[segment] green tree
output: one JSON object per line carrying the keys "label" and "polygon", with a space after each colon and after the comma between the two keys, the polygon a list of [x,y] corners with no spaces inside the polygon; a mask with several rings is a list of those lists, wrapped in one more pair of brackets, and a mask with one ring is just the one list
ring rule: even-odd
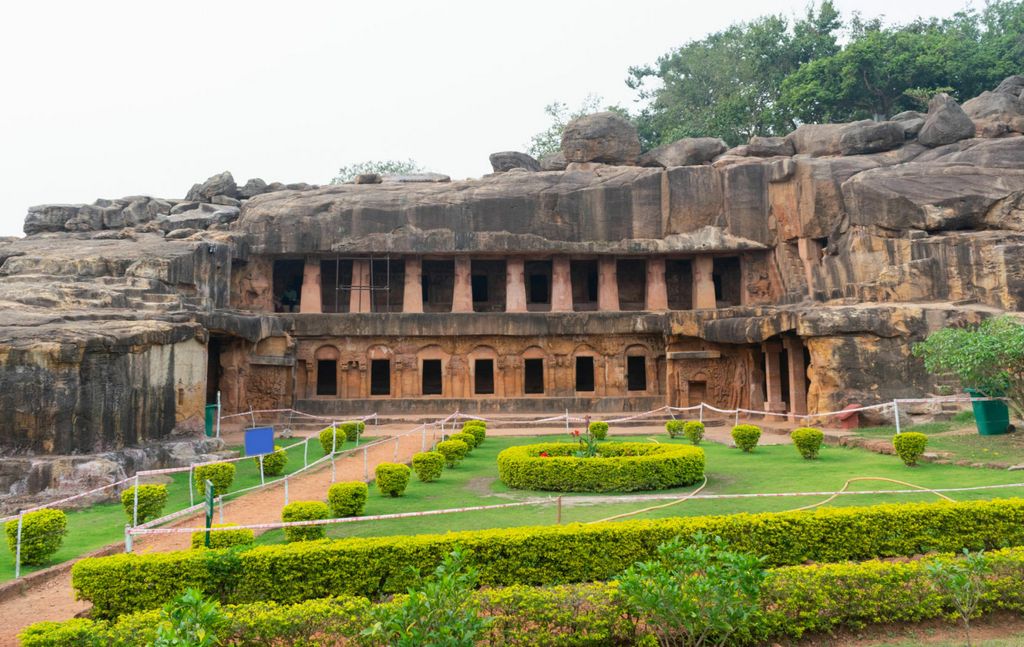
{"label": "green tree", "polygon": [[934,561],[927,565],[927,571],[932,579],[933,586],[950,599],[954,608],[964,624],[967,646],[971,647],[972,643],[970,621],[977,613],[977,608],[988,586],[986,576],[991,570],[991,565],[983,550],[972,554],[966,547],[963,551],[963,558],[951,560],[941,559]]}
{"label": "green tree", "polygon": [[188,589],[162,609],[153,647],[210,647],[219,644],[218,635],[230,622],[217,600],[206,600],[200,590]]}
{"label": "green tree", "polygon": [[923,358],[926,369],[935,374],[956,377],[963,387],[974,389],[990,397],[1005,396],[1010,407],[1018,417],[1024,415],[1024,326],[1015,318],[1006,315],[988,319],[975,328],[949,327],[930,334],[925,341],[915,345],[912,350],[915,355]]}
{"label": "green tree", "polygon": [[650,100],[637,119],[643,145],[648,148],[684,137],[717,136],[733,145],[745,142],[750,136],[784,134],[795,126],[786,106],[779,102],[779,89],[784,79],[806,62],[835,54],[838,50],[836,37],[841,24],[838,12],[830,0],[825,0],[816,7],[809,7],[805,15],[793,21],[781,15],[764,16],[748,23],[740,23],[696,41],[691,42],[658,59],[655,65],[630,68],[627,85],[638,91],[640,100]]}
{"label": "green tree", "polygon": [[994,87],[1005,76],[1018,72],[1024,44],[1024,2],[997,2],[989,4],[980,14],[970,9],[948,18],[921,19],[905,25],[886,26],[878,19],[864,20],[856,15],[850,24],[850,43],[833,55],[810,60],[782,81],[781,101],[787,112],[801,122],[836,122],[867,118],[883,119],[903,110],[925,108],[930,97],[938,92],[947,92],[960,100],[966,100]]}
{"label": "green tree", "polygon": [[337,175],[331,180],[331,184],[342,184],[350,181],[361,174],[375,173],[381,175],[398,175],[423,172],[425,170],[419,163],[412,159],[406,160],[371,160],[340,167]]}

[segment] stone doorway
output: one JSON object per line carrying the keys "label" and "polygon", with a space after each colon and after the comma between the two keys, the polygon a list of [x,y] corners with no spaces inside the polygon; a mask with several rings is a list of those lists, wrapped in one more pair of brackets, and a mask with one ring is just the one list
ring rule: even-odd
{"label": "stone doorway", "polygon": [[707,385],[706,381],[688,381],[688,401],[687,406],[696,406],[706,401],[707,389]]}

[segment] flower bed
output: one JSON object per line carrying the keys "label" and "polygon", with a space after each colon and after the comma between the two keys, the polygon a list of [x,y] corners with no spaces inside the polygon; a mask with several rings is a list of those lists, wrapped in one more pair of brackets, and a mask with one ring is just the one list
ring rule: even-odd
{"label": "flower bed", "polygon": [[629,443],[605,443],[597,445],[597,456],[586,458],[574,456],[580,445],[573,443],[544,443],[511,447],[500,452],[497,458],[500,478],[507,486],[519,489],[571,492],[594,492],[655,490],[684,486],[698,482],[703,478],[705,461],[703,450],[690,446],[633,442]]}

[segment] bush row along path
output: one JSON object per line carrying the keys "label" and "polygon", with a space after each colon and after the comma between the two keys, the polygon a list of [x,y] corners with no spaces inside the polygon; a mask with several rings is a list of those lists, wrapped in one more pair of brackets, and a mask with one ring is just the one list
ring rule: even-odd
{"label": "bush row along path", "polygon": [[[0,626],[0,647],[17,646],[17,633],[30,624],[42,621],[62,621],[84,612],[90,607],[88,602],[75,600],[69,568],[52,579],[32,587],[25,593],[0,602],[0,617],[5,620]],[[224,522],[240,525],[279,522],[281,509],[284,504],[284,489],[281,483],[239,496],[224,503]],[[331,484],[330,464],[325,462],[323,467],[288,478],[289,501],[310,500],[325,500],[327,490]],[[189,549],[190,533],[169,533],[137,537],[133,550],[138,553]],[[336,481],[364,480],[363,452],[359,451],[336,460]],[[396,460],[395,442],[391,441],[369,448],[367,457],[371,475],[376,464]],[[400,437],[397,455],[397,462],[410,462],[413,455],[422,449],[422,437],[419,433]],[[524,435],[565,435],[565,427],[487,430],[489,436]],[[611,437],[622,435],[657,438],[665,433],[661,422],[649,426],[623,428],[612,432]],[[731,445],[728,425],[707,428],[705,439]],[[168,527],[198,527],[204,524],[204,515],[197,514],[172,522]],[[759,444],[783,444],[791,442],[787,435],[768,433],[767,428]],[[387,433],[398,434],[414,429],[414,425],[388,425]],[[365,438],[372,441],[375,430],[368,428]],[[427,436],[428,449],[431,439],[428,429]]]}

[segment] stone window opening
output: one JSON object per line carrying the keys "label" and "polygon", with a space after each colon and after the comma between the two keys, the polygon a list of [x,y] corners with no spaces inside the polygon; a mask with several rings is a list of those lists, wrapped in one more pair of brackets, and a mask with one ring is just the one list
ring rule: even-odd
{"label": "stone window opening", "polygon": [[326,360],[322,359],[317,361],[317,371],[316,394],[319,396],[337,396],[337,360]]}
{"label": "stone window opening", "polygon": [[570,261],[570,273],[572,288],[573,311],[596,311],[598,307],[598,264],[596,260]]}
{"label": "stone window opening", "polygon": [[621,311],[640,311],[645,309],[646,303],[646,282],[647,268],[645,259],[619,259],[617,263],[617,284],[619,295],[619,305]]}
{"label": "stone window opening", "polygon": [[282,313],[289,312],[298,312],[302,289],[305,261],[301,259],[280,259],[273,262],[273,298],[274,312]]}
{"label": "stone window opening", "polygon": [[736,257],[723,257],[713,259],[713,277],[717,307],[727,307],[741,305],[742,282],[740,260]]}
{"label": "stone window opening", "polygon": [[591,392],[595,391],[595,372],[594,357],[590,356],[577,356],[575,359],[575,391],[580,392]]}
{"label": "stone window opening", "polygon": [[454,260],[423,260],[422,265],[422,272],[421,277],[423,308],[424,312],[451,312],[454,293]]}
{"label": "stone window opening", "polygon": [[646,357],[641,355],[632,355],[627,357],[627,391],[647,391]]}
{"label": "stone window opening", "polygon": [[527,297],[527,311],[549,311],[551,306],[552,261],[527,261],[524,265],[524,269]]}
{"label": "stone window opening", "polygon": [[494,363],[492,359],[476,359],[474,365],[474,393],[478,395],[489,395],[494,394]]}
{"label": "stone window opening", "polygon": [[503,312],[506,308],[506,280],[507,272],[505,260],[472,260],[471,265],[471,287],[473,307],[474,312]]}
{"label": "stone window opening", "polygon": [[443,391],[442,368],[442,360],[438,359],[423,359],[422,364],[421,389],[423,395],[441,395]]}
{"label": "stone window opening", "polygon": [[321,261],[321,305],[323,313],[348,313],[350,308],[350,299],[348,291],[341,290],[339,286],[347,286],[352,284],[352,261],[335,258]]}
{"label": "stone window opening", "polygon": [[387,359],[373,359],[371,362],[371,374],[370,395],[390,395],[391,391],[391,362]]}
{"label": "stone window opening", "polygon": [[527,394],[544,394],[544,359],[524,359],[524,392]]}
{"label": "stone window opening", "polygon": [[669,310],[688,310],[693,309],[693,278],[691,261],[683,259],[667,259],[666,264],[666,287],[668,299]]}

